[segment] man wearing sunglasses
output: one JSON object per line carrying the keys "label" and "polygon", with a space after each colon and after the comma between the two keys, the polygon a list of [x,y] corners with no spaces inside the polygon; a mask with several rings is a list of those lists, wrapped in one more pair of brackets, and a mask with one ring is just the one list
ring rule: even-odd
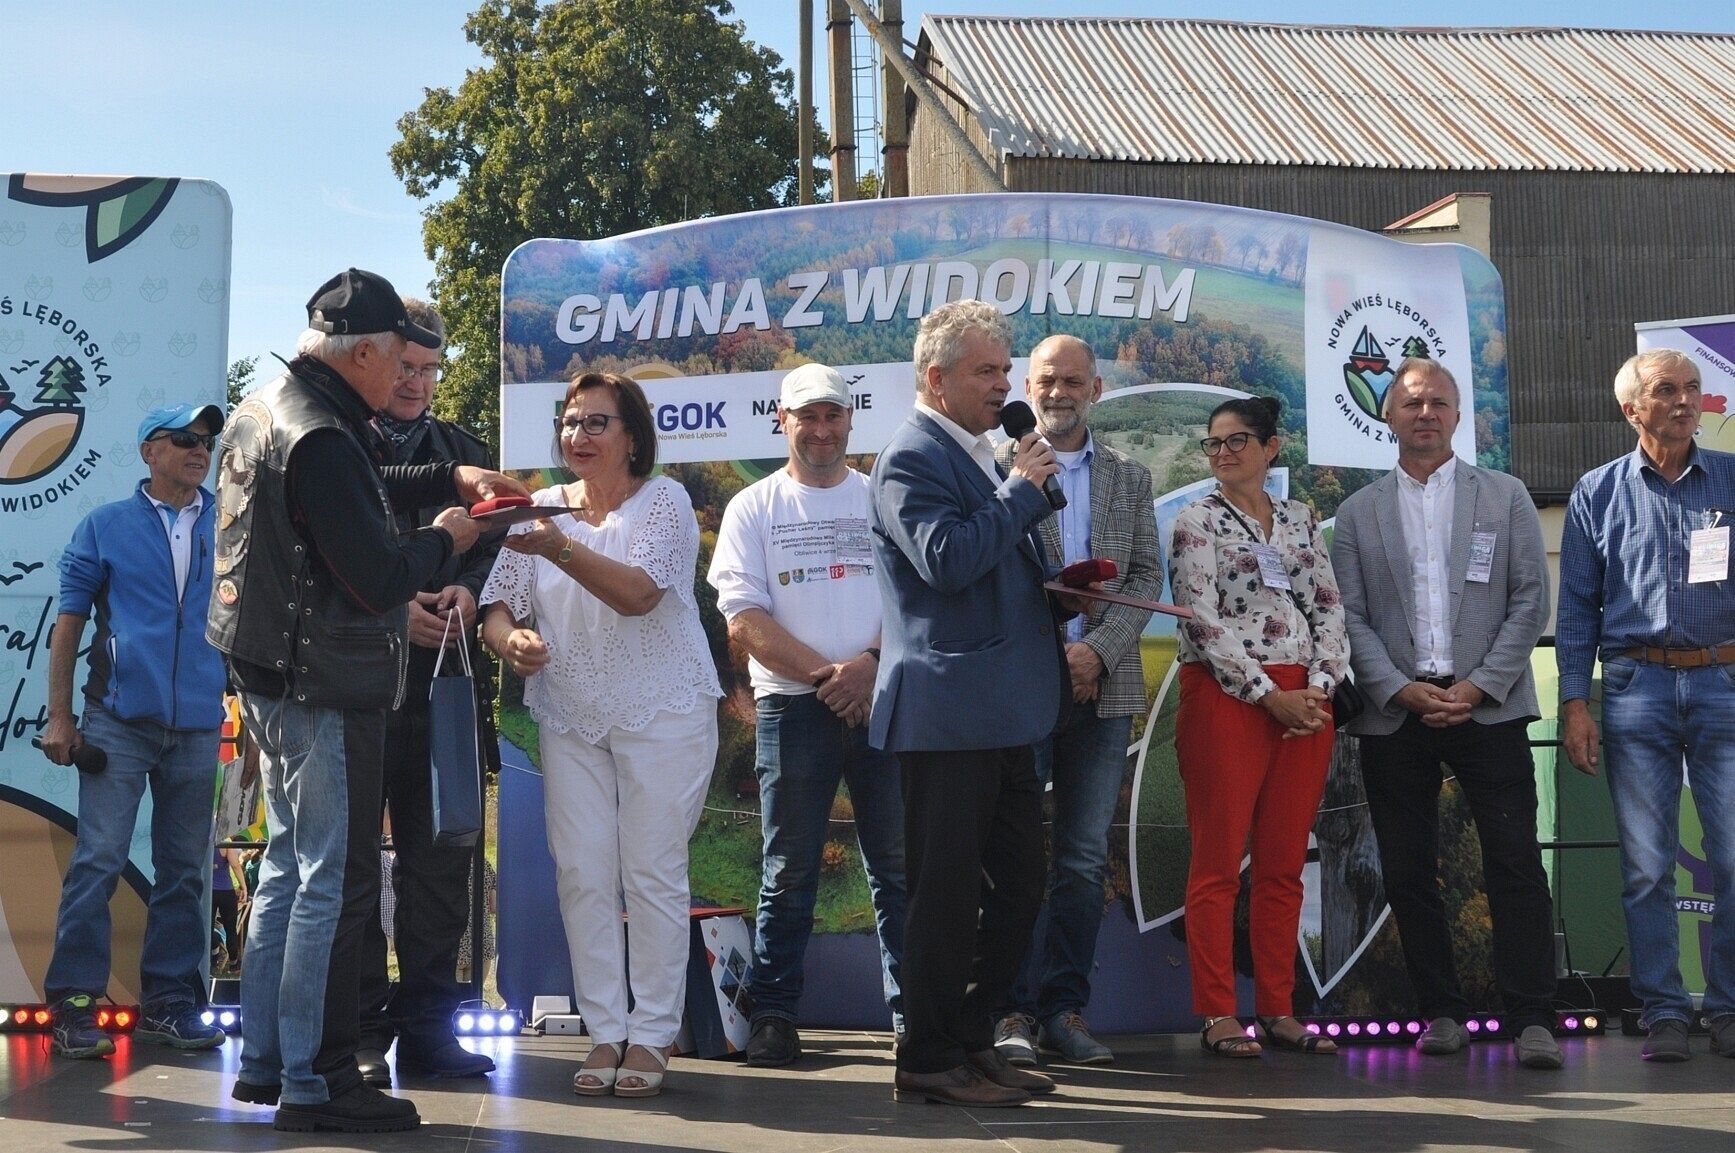
{"label": "man wearing sunglasses", "polygon": [[[441,646],[471,645],[471,665],[483,665],[485,650],[475,643],[476,601],[500,547],[496,541],[448,558],[407,605],[408,671],[402,704],[388,715],[383,783],[395,854],[395,942],[400,974],[394,991],[388,976],[386,935],[378,915],[366,921],[361,977],[362,1030],[357,1058],[362,1077],[375,1086],[391,1087],[391,1071],[384,1056],[396,1037],[398,1066],[441,1077],[476,1077],[494,1070],[492,1059],[459,1046],[452,1031],[452,1017],[465,994],[455,978],[458,952],[470,910],[471,848],[435,845],[429,739],[430,685]],[[403,303],[409,320],[442,340],[434,348],[407,341],[400,355],[397,380],[378,419],[396,465],[426,465],[447,462],[491,468],[493,454],[486,444],[459,426],[433,417],[430,406],[438,378],[445,327],[437,309],[423,301],[405,296]],[[397,512],[397,530],[406,536],[432,525],[449,503]],[[477,677],[484,756],[492,760],[499,750],[491,732],[492,710],[487,677]],[[447,615],[456,612],[450,632],[446,631]],[[458,654],[448,653],[448,669]]]}
{"label": "man wearing sunglasses", "polygon": [[[210,932],[201,902],[212,852],[212,807],[224,679],[222,660],[203,635],[212,576],[213,495],[202,487],[224,416],[217,406],[185,404],[154,409],[142,421],[137,434],[149,475],[130,497],[101,506],[80,521],[62,558],[59,609],[50,644],[48,726],[40,745],[56,765],[80,764],[77,841],[63,887],[45,993],[54,1008],[53,1051],[71,1057],[99,1057],[114,1051],[114,1044],[96,1024],[94,1003],[109,987],[111,956],[109,901],[127,861],[144,789],[150,788],[153,880],[140,966],[142,1004],[135,1039],[187,1050],[221,1046],[225,1033],[199,1020],[206,998],[200,971]],[[94,610],[98,629],[89,650],[82,731],[73,718],[73,671],[86,621]]]}

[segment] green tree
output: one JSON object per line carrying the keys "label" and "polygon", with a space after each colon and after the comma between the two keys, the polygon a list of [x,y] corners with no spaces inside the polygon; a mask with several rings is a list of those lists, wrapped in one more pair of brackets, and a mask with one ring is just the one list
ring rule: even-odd
{"label": "green tree", "polygon": [[747,40],[728,0],[486,0],[464,24],[484,60],[456,89],[428,89],[420,106],[399,120],[400,139],[389,152],[394,171],[416,199],[441,198],[424,209],[424,244],[435,265],[434,298],[446,322],[451,358],[435,408],[494,441],[500,368],[500,269],[513,248],[532,237],[598,238],[687,219],[794,204],[797,194],[797,116],[792,77],[776,54]]}
{"label": "green tree", "polygon": [[41,368],[39,381],[40,389],[34,403],[63,407],[75,407],[80,403],[79,395],[89,387],[84,383],[84,371],[77,361],[63,356],[56,356]]}
{"label": "green tree", "polygon": [[238,406],[244,396],[254,385],[256,369],[259,357],[240,357],[230,364],[227,371],[227,408],[231,413]]}

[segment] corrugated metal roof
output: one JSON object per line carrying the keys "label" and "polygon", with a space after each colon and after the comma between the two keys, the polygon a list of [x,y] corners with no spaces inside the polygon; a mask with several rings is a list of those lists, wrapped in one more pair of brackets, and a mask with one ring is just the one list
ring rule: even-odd
{"label": "corrugated metal roof", "polygon": [[1426,29],[1258,24],[1168,19],[927,16],[922,25],[950,86],[968,101],[994,147],[1004,154],[1155,162],[1236,163],[1476,170],[1515,169],[1716,173],[1735,171],[1735,35],[1546,28]]}

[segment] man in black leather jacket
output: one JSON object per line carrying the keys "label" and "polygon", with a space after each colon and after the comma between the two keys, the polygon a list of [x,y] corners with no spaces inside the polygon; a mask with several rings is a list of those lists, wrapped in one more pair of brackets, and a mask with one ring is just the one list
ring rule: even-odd
{"label": "man in black leather jacket", "polygon": [[234,1097],[252,1103],[282,1102],[274,1124],[280,1130],[394,1131],[420,1123],[414,1105],[366,1085],[357,1066],[359,968],[364,925],[377,906],[382,767],[387,712],[402,700],[407,672],[406,605],[449,559],[473,546],[480,530],[461,508],[446,509],[428,527],[400,537],[394,511],[524,491],[500,474],[452,463],[394,467],[374,419],[395,386],[406,342],[435,347],[439,338],[409,321],[397,292],[378,275],[351,268],[322,285],[308,304],[308,324],[286,373],[244,399],[226,426],[218,467],[218,535],[207,637],[225,655],[250,736],[260,746],[270,840],[254,894],[242,987],[243,1051]]}
{"label": "man in black leather jacket", "polygon": [[[456,644],[468,645],[473,666],[484,659],[475,642],[476,602],[500,547],[495,538],[447,561],[408,605],[408,674],[403,702],[387,719],[384,790],[395,854],[395,945],[400,975],[394,992],[388,977],[386,934],[378,915],[367,920],[361,974],[361,1042],[356,1056],[363,1079],[384,1089],[392,1084],[385,1054],[396,1036],[398,1065],[445,1077],[479,1076],[493,1071],[492,1059],[459,1046],[452,1032],[452,1017],[465,994],[455,977],[459,944],[469,917],[472,848],[435,844],[429,745],[429,688],[443,639],[446,668],[459,666]],[[429,410],[440,365],[440,348],[405,343],[397,382],[378,421],[398,465],[420,465],[447,461],[489,467],[494,455],[485,443],[456,424],[436,419]],[[406,297],[404,303],[409,320],[444,340],[444,321],[429,303]],[[408,535],[433,523],[442,506],[397,513],[398,530]],[[478,668],[478,717],[491,717],[491,694],[481,689],[487,679]],[[497,746],[484,748],[483,756],[497,755]],[[447,634],[447,615],[458,612]]]}

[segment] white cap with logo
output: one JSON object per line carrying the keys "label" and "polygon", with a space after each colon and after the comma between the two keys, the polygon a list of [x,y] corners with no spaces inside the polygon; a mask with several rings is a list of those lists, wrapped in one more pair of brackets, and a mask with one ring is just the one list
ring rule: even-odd
{"label": "white cap with logo", "polygon": [[781,384],[780,404],[783,409],[792,411],[817,403],[832,403],[848,409],[852,404],[848,387],[842,376],[834,369],[818,363],[809,363],[793,370],[784,377]]}

